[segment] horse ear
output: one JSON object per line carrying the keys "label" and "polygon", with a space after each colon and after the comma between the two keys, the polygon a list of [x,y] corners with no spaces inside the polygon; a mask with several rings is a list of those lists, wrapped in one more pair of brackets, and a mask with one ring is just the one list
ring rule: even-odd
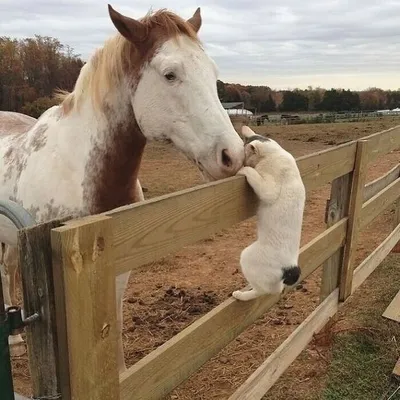
{"label": "horse ear", "polygon": [[241,131],[243,137],[245,138],[249,138],[257,134],[249,127],[245,125],[243,125]]}
{"label": "horse ear", "polygon": [[202,22],[200,7],[198,7],[195,12],[191,18],[187,20],[188,23],[192,25],[193,29],[197,32],[198,32],[201,26]]}
{"label": "horse ear", "polygon": [[108,4],[108,9],[110,17],[114,25],[121,35],[122,35],[128,40],[132,42],[143,41],[147,34],[147,30],[144,24],[134,19],[125,16],[114,10],[110,4]]}

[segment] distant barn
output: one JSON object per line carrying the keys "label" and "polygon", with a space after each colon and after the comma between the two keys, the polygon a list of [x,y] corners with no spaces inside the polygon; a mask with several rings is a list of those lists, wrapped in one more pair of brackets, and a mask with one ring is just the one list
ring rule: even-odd
{"label": "distant barn", "polygon": [[250,116],[254,113],[244,108],[244,102],[222,102],[222,105],[229,115],[236,116]]}
{"label": "distant barn", "polygon": [[223,107],[227,112],[236,131],[240,133],[242,125],[248,125],[251,117],[253,114],[252,112],[244,108],[244,102],[222,102]]}

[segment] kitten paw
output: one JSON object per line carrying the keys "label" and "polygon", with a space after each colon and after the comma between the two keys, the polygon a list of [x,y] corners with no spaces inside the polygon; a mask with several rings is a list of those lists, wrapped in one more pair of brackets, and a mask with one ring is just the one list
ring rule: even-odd
{"label": "kitten paw", "polygon": [[248,166],[244,166],[239,169],[239,171],[235,174],[238,175],[246,176],[248,172],[248,171],[252,168]]}
{"label": "kitten paw", "polygon": [[252,290],[245,291],[243,292],[238,290],[233,292],[232,295],[235,299],[242,301],[247,301],[252,300],[260,296],[259,295],[255,290],[251,289]]}
{"label": "kitten paw", "polygon": [[237,290],[232,293],[232,297],[233,297],[238,300],[241,300],[242,292],[238,290]]}

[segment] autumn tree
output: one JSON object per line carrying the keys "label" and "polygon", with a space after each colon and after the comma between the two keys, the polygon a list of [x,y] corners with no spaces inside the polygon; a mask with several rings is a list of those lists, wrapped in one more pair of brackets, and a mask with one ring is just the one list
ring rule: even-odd
{"label": "autumn tree", "polygon": [[52,97],[56,88],[72,90],[84,62],[78,56],[74,54],[73,49],[60,43],[57,39],[51,37],[35,35],[35,37],[17,40],[6,37],[0,37],[0,109],[4,110],[24,112],[36,117],[45,110],[45,105],[53,104]]}
{"label": "autumn tree", "polygon": [[[56,89],[72,90],[84,62],[69,46],[52,37],[35,35],[34,37],[16,40],[8,37],[0,37],[0,110],[18,111],[37,117],[44,111],[57,102],[52,96]],[[218,79],[216,83],[219,99],[223,102],[243,102],[247,109],[261,113],[272,112],[278,110],[285,112],[314,111],[344,111],[371,110],[400,107],[400,90],[384,91],[378,88],[370,88],[359,92],[347,90],[314,88],[310,86],[305,90],[298,89],[281,91],[272,89],[266,85],[243,85],[235,83],[225,83]]]}
{"label": "autumn tree", "polygon": [[308,111],[308,98],[304,94],[297,90],[293,91],[284,91],[283,96],[283,101],[280,107],[281,111],[291,112],[296,111]]}

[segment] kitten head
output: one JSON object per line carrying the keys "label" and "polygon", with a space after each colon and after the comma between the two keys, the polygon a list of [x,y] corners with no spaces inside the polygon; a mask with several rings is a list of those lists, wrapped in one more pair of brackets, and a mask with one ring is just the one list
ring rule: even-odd
{"label": "kitten head", "polygon": [[274,152],[281,149],[278,143],[271,139],[257,134],[253,131],[247,126],[242,126],[242,136],[244,141],[245,151],[245,160],[244,165],[249,166],[254,168],[261,160],[269,155]]}

